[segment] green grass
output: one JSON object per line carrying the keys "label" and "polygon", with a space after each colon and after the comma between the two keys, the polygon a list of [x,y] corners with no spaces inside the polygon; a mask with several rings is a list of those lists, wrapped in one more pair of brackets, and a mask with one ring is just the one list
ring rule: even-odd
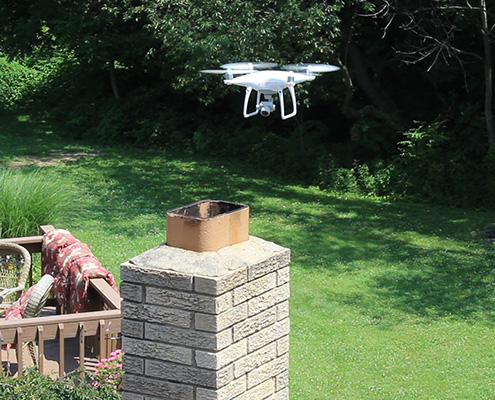
{"label": "green grass", "polygon": [[205,198],[239,201],[250,205],[252,211],[250,233],[291,248],[291,398],[297,400],[360,399],[495,399],[495,247],[469,233],[495,221],[495,212],[480,212],[330,194],[313,187],[303,187],[257,171],[255,166],[196,157],[171,151],[150,149],[99,148],[59,138],[53,126],[3,116],[0,120],[0,145],[0,164],[7,164],[19,156],[44,155],[56,151],[101,151],[97,154],[68,163],[43,168],[78,188],[79,194],[72,207],[52,223],[68,229],[89,244],[102,263],[118,276],[120,263],[165,241],[165,210]]}

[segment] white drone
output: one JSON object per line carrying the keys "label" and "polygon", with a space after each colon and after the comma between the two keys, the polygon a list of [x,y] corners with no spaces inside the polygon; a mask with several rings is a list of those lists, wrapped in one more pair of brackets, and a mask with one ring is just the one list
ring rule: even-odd
{"label": "white drone", "polygon": [[[259,113],[263,116],[268,117],[275,109],[275,105],[273,102],[273,95],[278,93],[279,97],[281,118],[285,120],[294,116],[297,114],[297,107],[294,86],[299,83],[313,80],[322,73],[340,70],[340,68],[336,66],[325,64],[291,64],[283,66],[281,70],[272,70],[279,65],[271,62],[248,63],[244,62],[221,65],[222,69],[210,70],[202,70],[201,73],[218,74],[225,74],[225,78],[224,83],[228,85],[236,85],[246,87],[244,102],[243,113],[245,118],[251,117]],[[286,115],[285,110],[283,92],[286,87],[289,91],[292,102],[292,112]],[[257,92],[256,104],[256,108],[253,112],[248,112],[248,105],[251,93],[253,89]],[[242,76],[233,78],[238,74]]]}

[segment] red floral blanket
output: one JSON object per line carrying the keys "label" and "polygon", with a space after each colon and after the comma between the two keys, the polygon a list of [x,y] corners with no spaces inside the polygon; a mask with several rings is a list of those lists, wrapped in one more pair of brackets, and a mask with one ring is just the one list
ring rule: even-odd
{"label": "red floral blanket", "polygon": [[114,277],[109,271],[102,267],[99,261],[92,253],[89,246],[76,239],[69,231],[61,229],[56,229],[44,234],[42,242],[42,274],[51,274],[55,279],[53,290],[58,303],[66,309],[70,313],[77,313],[86,311],[88,307],[88,294],[89,280],[92,278],[104,278],[111,287],[118,292],[118,288]]}

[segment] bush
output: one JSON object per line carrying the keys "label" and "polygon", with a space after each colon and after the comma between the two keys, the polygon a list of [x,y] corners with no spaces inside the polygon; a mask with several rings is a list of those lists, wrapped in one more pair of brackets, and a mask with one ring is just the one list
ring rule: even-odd
{"label": "bush", "polygon": [[28,67],[16,62],[9,62],[4,57],[0,57],[0,110],[10,110],[16,107],[16,106],[24,96],[25,89],[32,77],[32,72]]}
{"label": "bush", "polygon": [[484,153],[474,154],[463,148],[462,143],[454,132],[446,130],[442,123],[434,123],[429,125],[419,125],[405,132],[405,139],[398,143],[399,155],[387,162],[381,161],[377,163],[363,163],[355,162],[352,168],[341,167],[333,156],[329,155],[320,159],[318,181],[320,188],[339,192],[353,193],[370,196],[402,198],[415,201],[466,207],[493,207],[495,203],[495,149],[489,149]]}
{"label": "bush", "polygon": [[8,111],[26,108],[40,97],[44,97],[47,94],[41,95],[52,78],[52,76],[57,74],[63,61],[62,57],[57,56],[49,57],[33,56],[32,59],[10,61],[6,58],[2,57],[0,52],[0,111]]}
{"label": "bush", "polygon": [[393,164],[387,165],[382,162],[377,163],[371,166],[365,163],[362,164],[357,161],[354,162],[354,166],[350,168],[339,167],[336,160],[333,156],[329,155],[320,160],[319,166],[318,183],[320,188],[342,193],[352,193],[367,196],[380,197],[394,194],[393,187],[393,181],[395,178],[395,170]]}
{"label": "bush", "polygon": [[46,399],[53,400],[88,400],[92,399],[105,400],[120,400],[121,395],[108,386],[95,386],[91,385],[91,375],[88,375],[83,381],[77,371],[69,374],[62,378],[53,379],[48,376],[40,374],[36,369],[30,369],[21,377],[0,376],[0,398],[3,400],[42,400]]}
{"label": "bush", "polygon": [[35,235],[39,234],[39,226],[43,224],[50,224],[57,215],[70,204],[70,197],[69,190],[55,177],[40,171],[28,172],[0,169],[0,237],[14,237]]}
{"label": "bush", "polygon": [[91,383],[92,386],[108,386],[113,388],[117,390],[121,388],[122,381],[122,377],[124,373],[123,368],[123,353],[121,349],[116,349],[115,351],[111,352],[110,357],[102,360],[96,364],[96,368],[94,376],[94,379]]}

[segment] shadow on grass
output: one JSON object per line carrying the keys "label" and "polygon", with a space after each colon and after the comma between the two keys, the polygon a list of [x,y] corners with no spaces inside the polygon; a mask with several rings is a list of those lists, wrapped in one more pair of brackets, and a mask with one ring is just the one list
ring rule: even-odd
{"label": "shadow on grass", "polygon": [[[429,318],[447,317],[462,318],[483,314],[491,319],[495,316],[495,248],[470,239],[469,231],[478,229],[495,217],[493,213],[479,213],[399,202],[374,201],[369,199],[340,197],[285,181],[242,162],[234,163],[164,150],[105,148],[101,155],[54,168],[57,172],[70,178],[85,193],[79,201],[82,212],[72,218],[75,223],[83,224],[90,219],[103,226],[107,235],[142,236],[156,228],[157,220],[165,221],[165,210],[206,198],[227,200],[245,203],[251,207],[251,233],[292,249],[294,268],[321,274],[322,284],[315,295],[327,296],[328,300],[356,307],[365,315],[383,317],[391,307],[397,311]],[[0,159],[39,152],[47,153],[78,146],[51,133],[49,125],[10,120],[3,124],[0,139],[9,145],[0,150]],[[323,286],[332,283],[332,277],[344,275],[365,283],[365,288],[356,293],[339,291]],[[137,226],[132,221],[144,214],[151,216]]]}
{"label": "shadow on grass", "polygon": [[46,121],[32,120],[28,116],[0,115],[0,142],[3,144],[0,147],[0,164],[8,162],[12,158],[28,155],[45,155],[52,152],[56,152],[81,149],[87,148],[87,145],[62,138],[59,134],[61,132],[60,128],[53,124]]}

